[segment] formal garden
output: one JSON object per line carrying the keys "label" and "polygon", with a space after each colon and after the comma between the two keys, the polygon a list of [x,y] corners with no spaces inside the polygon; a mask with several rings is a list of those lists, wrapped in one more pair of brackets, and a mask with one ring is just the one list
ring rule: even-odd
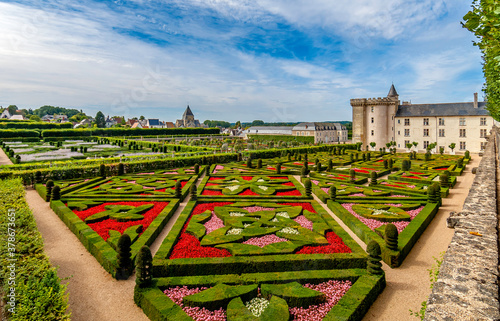
{"label": "formal garden", "polygon": [[[446,197],[470,159],[468,153],[464,156],[449,155],[359,151],[359,145],[328,145],[295,147],[283,149],[246,150],[241,153],[196,154],[186,150],[193,147],[180,144],[152,143],[114,138],[99,138],[96,144],[136,150],[147,149],[159,154],[180,153],[173,157],[111,158],[76,160],[77,165],[69,165],[62,161],[43,167],[34,163],[10,165],[11,170],[0,171],[3,178],[20,177],[22,184],[34,186],[40,195],[107,272],[118,280],[127,279],[135,273],[136,281],[134,300],[151,320],[350,320],[361,320],[386,285],[381,260],[392,268],[399,267],[418,239],[437,213],[442,198]],[[177,211],[179,215],[155,254],[148,249]],[[358,244],[348,233],[354,233],[365,244]],[[62,141],[62,147],[71,147],[74,141]],[[344,230],[336,220],[343,222],[350,231]]]}

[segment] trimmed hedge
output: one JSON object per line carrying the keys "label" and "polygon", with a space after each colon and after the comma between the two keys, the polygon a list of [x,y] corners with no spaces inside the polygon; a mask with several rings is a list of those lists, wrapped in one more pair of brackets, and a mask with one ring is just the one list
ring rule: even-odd
{"label": "trimmed hedge", "polygon": [[93,128],[89,129],[75,129],[53,130],[42,130],[42,137],[67,137],[82,136],[80,137],[89,136],[103,136],[107,137],[118,136],[126,136],[167,135],[187,135],[210,134],[220,134],[220,129],[216,128],[142,128],[137,128],[133,129],[125,128]]}
{"label": "trimmed hedge", "polygon": [[19,129],[13,130],[15,129],[0,129],[0,139],[7,138],[15,138],[20,141],[21,138],[28,138],[26,137],[35,138],[40,138],[40,132],[36,130],[32,130],[26,129],[23,130]]}
{"label": "trimmed hedge", "polygon": [[49,129],[72,129],[73,125],[71,122],[61,123],[37,122],[25,121],[21,121],[17,122],[0,122],[0,129],[38,129],[42,130]]}
{"label": "trimmed hedge", "polygon": [[[318,254],[292,254],[253,256],[234,256],[223,258],[190,258],[170,260],[168,258],[185,224],[188,220],[195,206],[201,203],[224,202],[256,202],[248,200],[227,198],[208,201],[204,200],[190,201],[186,206],[160,247],[153,260],[153,275],[157,276],[222,274],[239,273],[251,273],[261,271],[279,271],[313,269],[327,269],[366,268],[366,253],[330,216],[325,210],[314,201],[300,200],[301,203],[313,203],[313,207],[329,226],[344,242],[351,249],[353,253]],[[262,206],[265,206],[266,202],[288,202],[280,199],[262,201]]]}
{"label": "trimmed hedge", "polygon": [[248,135],[249,138],[252,139],[260,141],[266,141],[266,142],[270,141],[279,142],[277,141],[289,142],[298,141],[296,142],[314,143],[314,136],[303,136],[281,135],[261,135],[256,134],[252,135]]}
{"label": "trimmed hedge", "polygon": [[[59,217],[77,237],[81,241],[84,246],[96,259],[103,267],[108,272],[115,278],[118,272],[117,257],[117,252],[93,230],[86,224],[70,209],[62,201],[58,201],[51,201],[51,207]],[[131,245],[132,260],[134,260],[140,248],[144,245],[151,245],[160,233],[179,205],[179,201],[174,199],[168,199],[169,203],[135,242]],[[107,199],[103,198],[95,201],[110,202],[123,201],[120,199]],[[64,202],[82,200],[77,198],[70,199],[65,197]],[[150,201],[147,199],[137,199],[133,201]]]}
{"label": "trimmed hedge", "polygon": [[365,269],[344,269],[342,270],[317,270],[301,271],[252,273],[217,275],[176,277],[167,277],[154,279],[153,285],[148,288],[135,287],[134,296],[135,302],[151,320],[192,320],[186,313],[167,296],[162,291],[169,287],[186,286],[190,288],[203,286],[210,287],[223,283],[228,285],[277,284],[284,284],[292,282],[297,282],[301,284],[326,282],[330,280],[350,280],[353,284],[348,291],[330,311],[323,320],[333,321],[348,320],[362,320],[369,308],[386,286],[385,275],[369,275]]}
{"label": "trimmed hedge", "polygon": [[[66,285],[61,285],[61,281],[57,275],[57,269],[51,266],[49,259],[43,251],[43,239],[37,228],[35,220],[25,200],[25,193],[20,179],[13,179],[0,182],[0,224],[0,241],[4,245],[4,249],[0,254],[1,269],[0,280],[3,289],[6,315],[11,321],[40,320],[70,320],[70,315],[66,313],[68,307],[66,291]],[[15,314],[9,313],[10,303],[10,290],[14,285],[15,291]],[[9,240],[9,234],[14,231],[15,241]],[[14,244],[15,252],[9,251],[10,243]],[[9,278],[11,272],[15,272],[15,281]],[[15,210],[15,215],[9,214],[10,209]],[[16,261],[11,261],[14,257]]]}
{"label": "trimmed hedge", "polygon": [[[408,225],[401,233],[398,240],[399,246],[399,251],[392,251],[386,248],[384,238],[372,230],[367,226],[342,207],[341,203],[356,203],[361,204],[360,202],[352,201],[344,201],[338,202],[328,201],[327,205],[366,245],[372,240],[378,242],[382,250],[382,258],[384,262],[393,268],[400,266],[403,261],[419,238],[435,216],[439,208],[439,204],[430,203],[426,204],[422,210]],[[387,200],[377,201],[372,201],[368,200],[361,203],[364,204],[378,204],[391,202]],[[412,203],[411,201],[407,202],[398,199],[397,203]]]}

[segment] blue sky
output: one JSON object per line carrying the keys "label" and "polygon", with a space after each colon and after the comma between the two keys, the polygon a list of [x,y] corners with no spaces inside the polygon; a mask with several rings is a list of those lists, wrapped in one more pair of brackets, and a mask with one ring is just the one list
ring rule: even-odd
{"label": "blue sky", "polygon": [[469,1],[445,0],[252,0],[218,0],[48,1],[0,1],[0,105],[16,104],[21,108],[36,108],[46,104],[81,109],[91,116],[101,109],[106,115],[143,116],[170,121],[180,118],[188,103],[199,120],[250,121],[260,119],[268,122],[350,120],[352,116],[349,98],[385,97],[393,81],[402,99],[418,103],[472,101],[473,93],[481,91],[483,81],[480,51],[472,45],[473,36],[459,24],[470,5]]}

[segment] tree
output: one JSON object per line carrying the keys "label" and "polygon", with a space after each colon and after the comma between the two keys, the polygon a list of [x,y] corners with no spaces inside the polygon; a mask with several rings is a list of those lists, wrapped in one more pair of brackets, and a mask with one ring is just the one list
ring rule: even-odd
{"label": "tree", "polygon": [[500,58],[500,43],[498,39],[500,39],[500,16],[498,6],[498,1],[494,0],[474,0],[472,6],[472,10],[465,15],[462,25],[470,31],[475,34],[479,41],[473,44],[478,46],[483,54],[483,69],[485,80],[485,85],[483,88],[487,102],[487,108],[491,115],[496,121],[500,120],[500,65],[497,63]]}
{"label": "tree", "polygon": [[139,119],[140,120],[145,120],[145,118],[142,114]]}
{"label": "tree", "polygon": [[412,146],[414,146],[410,143],[407,143],[406,146],[408,149],[411,149]]}
{"label": "tree", "polygon": [[456,144],[454,143],[452,143],[448,146],[452,151],[453,153],[453,151],[456,146]]}
{"label": "tree", "polygon": [[88,116],[86,114],[82,113],[79,113],[74,115],[70,117],[69,116],[69,120],[73,122],[79,122],[84,119],[88,119]]}
{"label": "tree", "polygon": [[9,105],[7,108],[9,113],[12,115],[16,114],[15,113],[18,109],[19,108],[15,105]]}
{"label": "tree", "polygon": [[416,148],[418,144],[418,142],[414,142],[416,141],[412,142],[412,145]]}
{"label": "tree", "polygon": [[235,128],[241,128],[242,126],[240,121],[237,121],[234,127]]}
{"label": "tree", "polygon": [[373,148],[375,148],[376,144],[375,142],[370,142],[370,146]]}
{"label": "tree", "polygon": [[98,128],[104,128],[105,126],[105,118],[104,114],[100,111],[98,111],[95,118],[95,124],[96,124]]}
{"label": "tree", "polygon": [[260,120],[254,120],[251,124],[251,126],[263,126],[265,124],[264,121]]}
{"label": "tree", "polygon": [[29,119],[31,121],[36,122],[40,122],[41,120],[41,118],[37,115],[31,115]]}

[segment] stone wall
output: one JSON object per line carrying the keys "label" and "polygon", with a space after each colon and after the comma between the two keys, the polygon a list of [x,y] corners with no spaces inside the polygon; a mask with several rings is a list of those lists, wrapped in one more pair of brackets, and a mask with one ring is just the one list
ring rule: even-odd
{"label": "stone wall", "polygon": [[[464,204],[462,212],[451,215],[447,224],[455,228],[454,236],[447,250],[439,272],[439,276],[429,297],[424,320],[500,320],[498,278],[499,274],[497,202],[496,161],[497,152],[496,145],[500,132],[495,128],[490,136],[483,157],[477,170],[476,176]],[[470,232],[481,234],[475,235]]]}

